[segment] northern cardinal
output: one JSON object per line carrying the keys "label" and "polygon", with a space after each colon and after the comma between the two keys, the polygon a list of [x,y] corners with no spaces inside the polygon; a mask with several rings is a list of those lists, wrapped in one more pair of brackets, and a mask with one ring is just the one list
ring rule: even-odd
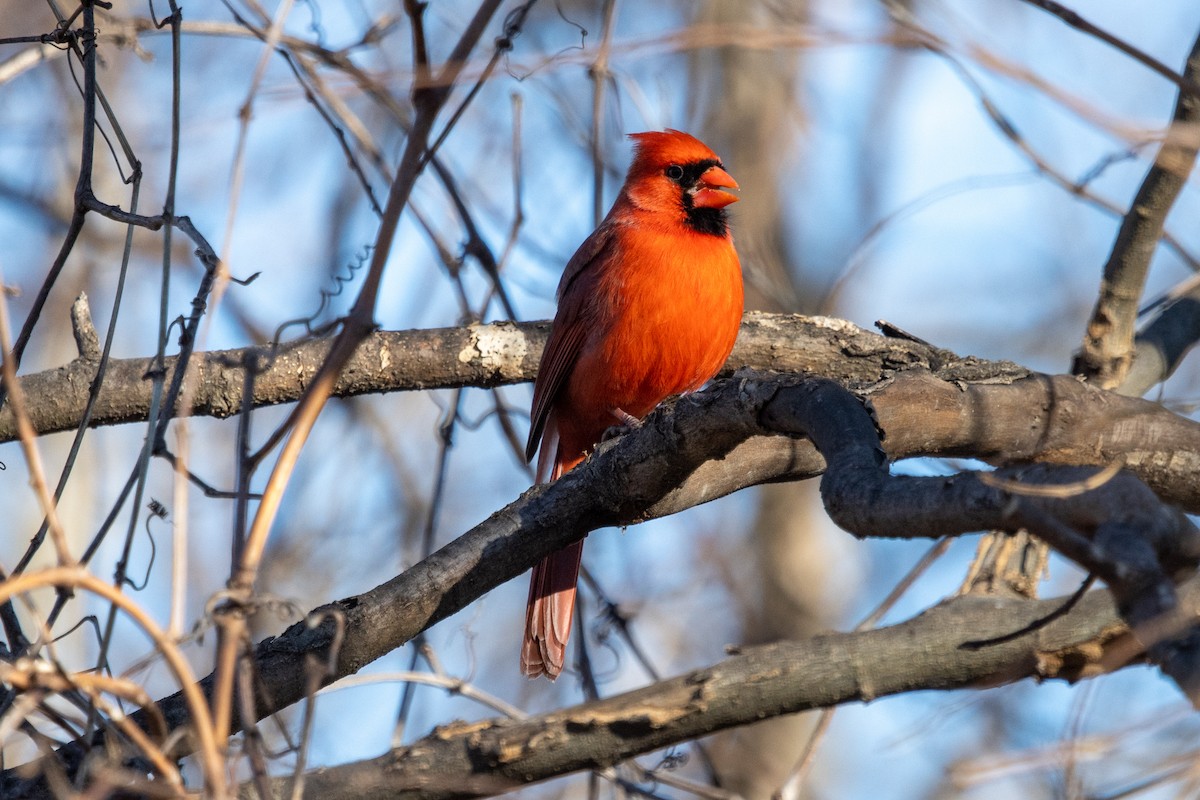
{"label": "northern cardinal", "polygon": [[[637,423],[667,396],[697,389],[716,373],[732,351],[743,312],[743,286],[739,259],[733,245],[724,208],[739,199],[727,190],[739,188],[714,152],[690,134],[671,130],[633,134],[635,153],[624,184],[609,213],[568,262],[559,285],[557,311],[535,383],[526,458],[530,460],[540,444],[538,481],[554,480],[578,464],[610,428]],[[525,676],[556,678],[563,669],[584,542],[579,541],[543,559],[532,572],[520,666]]]}

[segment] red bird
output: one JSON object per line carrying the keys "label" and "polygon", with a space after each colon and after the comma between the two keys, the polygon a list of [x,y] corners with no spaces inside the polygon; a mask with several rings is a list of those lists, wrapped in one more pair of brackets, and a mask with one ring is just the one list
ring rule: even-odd
{"label": "red bird", "polygon": [[[743,312],[743,279],[723,208],[739,199],[727,190],[739,188],[713,151],[686,132],[669,131],[632,134],[636,149],[626,180],[606,219],[582,244],[566,266],[558,288],[558,308],[535,383],[526,458],[530,460],[540,444],[538,481],[554,480],[579,463],[610,427],[638,422],[667,396],[697,389],[716,373],[732,351]],[[547,557],[533,569],[521,657],[523,674],[556,678],[563,669],[584,542],[579,541]]]}

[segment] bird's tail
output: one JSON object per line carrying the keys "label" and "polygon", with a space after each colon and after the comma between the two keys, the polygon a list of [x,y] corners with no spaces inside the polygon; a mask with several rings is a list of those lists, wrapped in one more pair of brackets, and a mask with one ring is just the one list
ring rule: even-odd
{"label": "bird's tail", "polygon": [[553,681],[560,674],[565,663],[566,649],[572,623],[577,580],[580,569],[583,544],[580,540],[550,555],[534,567],[532,573],[521,656],[521,672],[532,679],[544,674]]}
{"label": "bird's tail", "polygon": [[[521,656],[521,670],[527,677],[534,678],[545,675],[553,681],[561,672],[565,662],[566,648],[572,624],[576,593],[576,586],[581,564],[583,539],[545,557],[532,570]],[[556,480],[583,459],[583,453],[565,457],[560,444],[556,423],[552,413],[543,432],[537,470],[537,480],[542,483]]]}

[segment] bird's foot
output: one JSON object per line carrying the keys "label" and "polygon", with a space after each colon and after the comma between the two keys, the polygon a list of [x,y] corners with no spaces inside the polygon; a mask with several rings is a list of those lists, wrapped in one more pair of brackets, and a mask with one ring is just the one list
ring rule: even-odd
{"label": "bird's foot", "polygon": [[619,408],[616,408],[611,411],[612,416],[617,420],[617,424],[605,430],[601,437],[602,442],[622,436],[641,427],[642,421],[630,414]]}

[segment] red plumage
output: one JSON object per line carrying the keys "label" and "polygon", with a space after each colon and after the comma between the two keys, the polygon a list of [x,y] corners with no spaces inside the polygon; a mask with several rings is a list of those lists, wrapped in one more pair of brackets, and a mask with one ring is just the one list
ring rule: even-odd
{"label": "red plumage", "polygon": [[[626,181],[605,220],[584,242],[566,266],[558,290],[558,308],[535,384],[527,459],[540,447],[538,480],[553,480],[580,462],[608,429],[645,416],[667,396],[697,389],[719,371],[732,349],[743,312],[742,273],[722,208],[738,199],[726,190],[738,186],[709,147],[686,133],[669,130],[631,135],[637,144]],[[582,550],[582,540],[547,557],[533,569],[521,658],[522,670],[528,677],[557,677],[563,668]]]}

